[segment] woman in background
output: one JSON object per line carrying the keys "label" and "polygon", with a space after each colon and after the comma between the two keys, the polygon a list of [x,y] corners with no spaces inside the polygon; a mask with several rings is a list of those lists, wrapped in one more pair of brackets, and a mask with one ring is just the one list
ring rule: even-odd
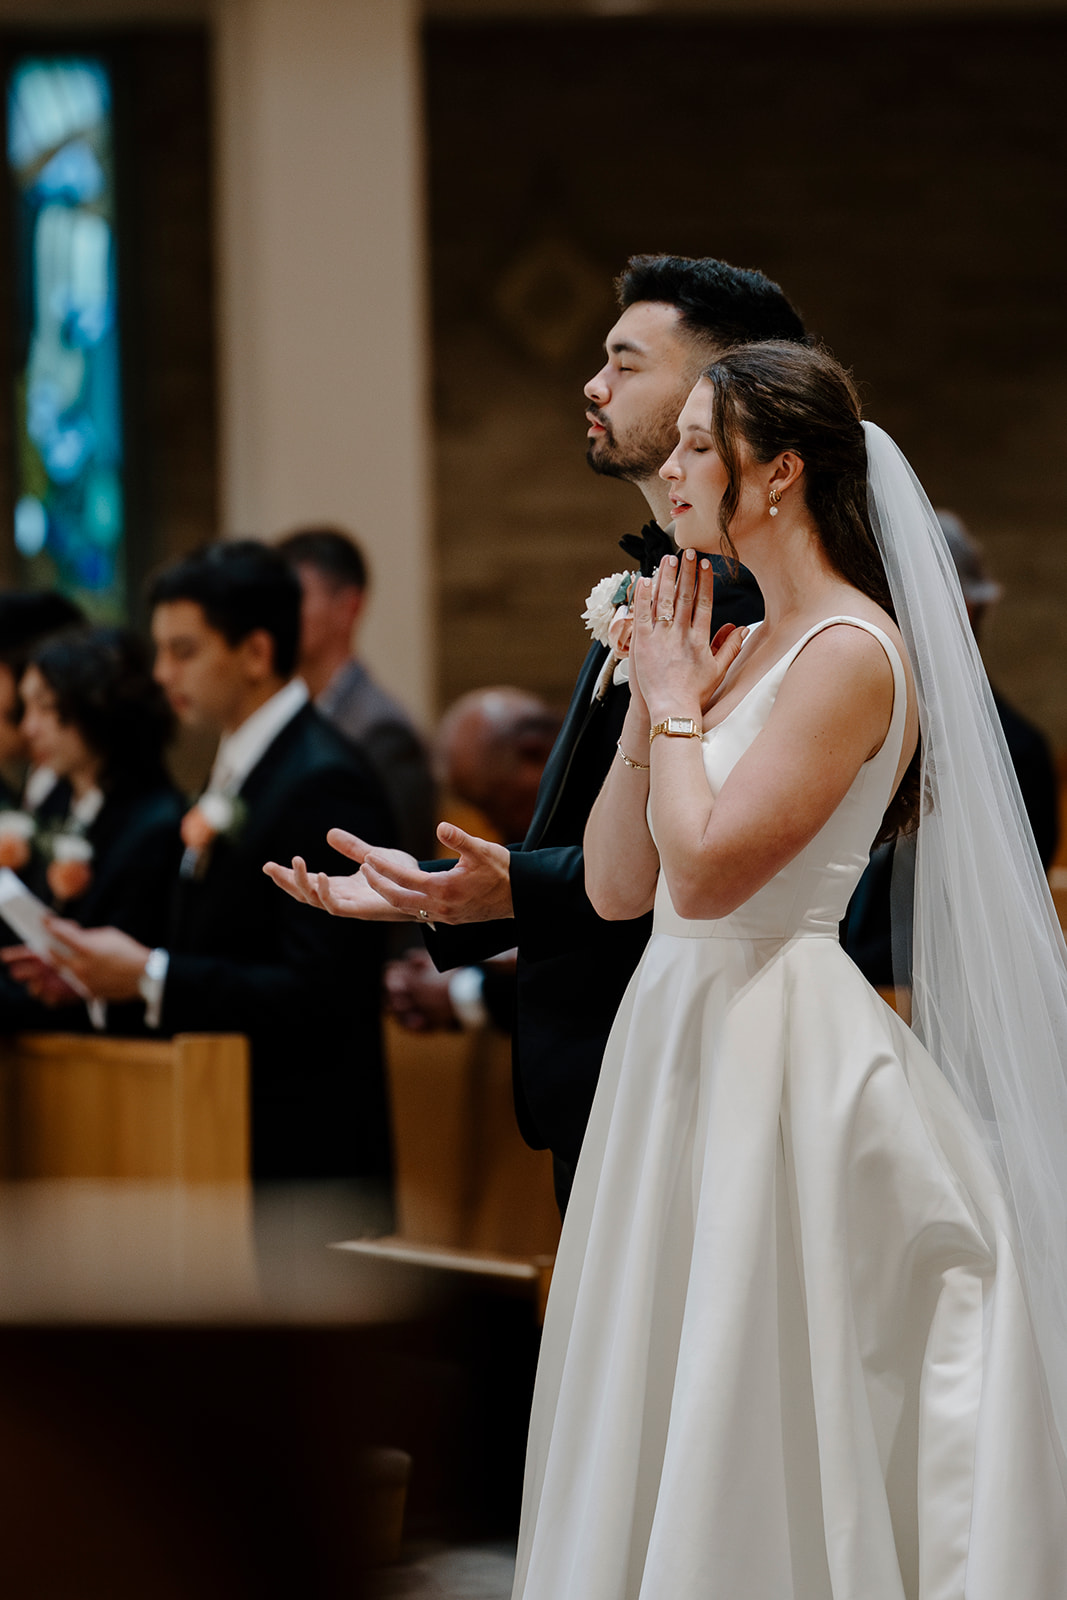
{"label": "woman in background", "polygon": [[[152,948],[166,939],[172,888],[181,855],[181,800],[164,766],[164,752],[173,730],[172,716],[162,691],[153,680],[148,652],[136,634],[122,628],[98,627],[57,635],[35,650],[19,685],[23,709],[21,730],[34,764],[54,771],[58,782],[34,815],[31,853],[22,875],[30,888],[58,913],[85,926],[116,926]],[[27,1006],[27,991],[47,1006],[75,1004],[76,994],[44,963],[19,947],[3,951],[9,974],[0,1002],[0,1028],[54,1026],[54,1020]]]}
{"label": "woman in background", "polygon": [[[50,635],[83,622],[82,614],[72,602],[55,591],[0,592],[0,814],[23,804],[34,805],[35,797],[25,793],[28,754],[21,726],[22,708],[18,692],[18,685],[32,651]],[[51,786],[46,772],[42,790]],[[0,865],[3,861],[3,851],[0,847]]]}

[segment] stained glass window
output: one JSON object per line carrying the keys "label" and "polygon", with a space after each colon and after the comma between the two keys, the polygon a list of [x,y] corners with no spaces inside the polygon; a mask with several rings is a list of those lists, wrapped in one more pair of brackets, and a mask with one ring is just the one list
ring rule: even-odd
{"label": "stained glass window", "polygon": [[112,86],[106,62],[94,57],[24,56],[16,62],[8,78],[8,159],[13,181],[16,314],[14,414],[16,439],[14,539],[25,581],[32,586],[56,585],[101,620],[121,617],[125,610],[123,449],[118,316]]}

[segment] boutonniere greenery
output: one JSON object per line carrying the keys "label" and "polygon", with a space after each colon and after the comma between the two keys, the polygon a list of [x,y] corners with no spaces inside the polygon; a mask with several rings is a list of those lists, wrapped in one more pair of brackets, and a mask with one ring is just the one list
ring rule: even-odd
{"label": "boutonniere greenery", "polygon": [[7,867],[17,872],[23,869],[31,859],[37,828],[36,820],[30,813],[19,810],[0,811],[0,867]]}
{"label": "boutonniere greenery", "polygon": [[35,849],[47,860],[46,879],[49,889],[57,901],[66,902],[81,897],[91,885],[94,850],[82,827],[69,821],[42,827],[31,813],[23,811],[0,811],[0,864],[18,872],[27,866]]}

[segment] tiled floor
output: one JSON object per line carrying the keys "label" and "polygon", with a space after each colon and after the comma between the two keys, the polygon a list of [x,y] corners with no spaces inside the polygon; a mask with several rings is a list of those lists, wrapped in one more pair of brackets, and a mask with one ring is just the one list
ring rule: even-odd
{"label": "tiled floor", "polygon": [[515,1562],[514,1545],[492,1543],[461,1547],[427,1544],[406,1546],[401,1563],[379,1572],[371,1591],[373,1600],[510,1600]]}

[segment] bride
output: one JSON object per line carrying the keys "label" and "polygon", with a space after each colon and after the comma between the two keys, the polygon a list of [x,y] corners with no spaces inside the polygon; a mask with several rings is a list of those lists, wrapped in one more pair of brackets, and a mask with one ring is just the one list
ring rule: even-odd
{"label": "bride", "polygon": [[[521,1600],[1055,1600],[1067,1596],[1067,1497],[1061,1441],[1067,1414],[1064,1298],[1067,1208],[1064,950],[1011,780],[950,564],[924,495],[890,440],[861,417],[849,378],[824,352],[765,344],[727,352],[695,387],[679,420],[680,442],[665,467],[680,542],[734,553],[759,579],[767,620],[708,640],[713,574],[691,549],[636,585],[630,663],[632,697],[616,760],[587,826],[585,853],[588,893],[602,917],[628,919],[655,907],[655,931],[615,1022],[565,1224],[550,1297],[532,1418],[515,1594]],[[918,826],[914,1034],[869,987],[839,947],[836,930],[874,839]]]}

